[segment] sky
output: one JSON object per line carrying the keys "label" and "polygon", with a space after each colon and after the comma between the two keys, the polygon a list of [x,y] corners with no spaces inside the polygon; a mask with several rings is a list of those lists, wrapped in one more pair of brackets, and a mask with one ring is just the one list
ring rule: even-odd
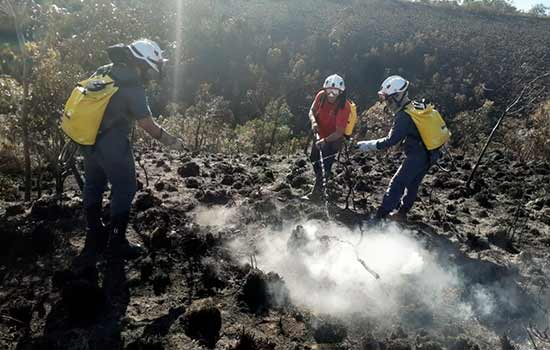
{"label": "sky", "polygon": [[533,5],[541,3],[546,6],[550,6],[550,0],[512,0],[514,6],[521,10],[530,10]]}

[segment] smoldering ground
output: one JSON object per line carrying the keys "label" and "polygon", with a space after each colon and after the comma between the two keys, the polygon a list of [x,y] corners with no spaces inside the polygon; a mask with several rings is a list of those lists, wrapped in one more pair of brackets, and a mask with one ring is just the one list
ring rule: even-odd
{"label": "smoldering ground", "polygon": [[[382,329],[388,329],[398,324],[413,329],[442,329],[452,327],[468,329],[473,333],[493,334],[495,339],[502,333],[522,335],[521,329],[508,329],[513,322],[532,322],[538,317],[527,310],[532,310],[516,287],[497,277],[484,283],[480,281],[473,282],[465,277],[463,267],[456,265],[449,252],[439,252],[416,232],[400,229],[394,224],[366,230],[353,229],[334,223],[315,221],[287,224],[282,230],[253,228],[255,239],[253,249],[258,269],[277,272],[286,282],[293,303],[320,315],[327,314],[346,318],[365,315]],[[233,251],[240,256],[244,264],[250,260],[244,253],[251,241],[236,240],[231,244]]]}
{"label": "smoldering ground", "polygon": [[[195,348],[177,314],[198,302],[210,316],[222,317],[217,349],[269,348],[294,349],[329,342],[342,349],[424,349],[483,350],[506,349],[496,337],[507,333],[516,349],[533,349],[526,332],[532,322],[541,332],[548,326],[548,319],[536,325],[538,310],[548,310],[548,224],[543,221],[547,211],[537,191],[546,175],[524,177],[513,175],[529,171],[527,165],[516,166],[512,161],[499,161],[483,175],[489,189],[497,190],[492,209],[486,208],[486,197],[465,196],[457,179],[468,174],[428,176],[408,231],[389,227],[364,231],[363,241],[357,225],[364,215],[332,207],[334,224],[307,220],[324,218],[324,208],[298,199],[309,187],[299,189],[289,186],[288,171],[308,162],[297,158],[267,160],[256,166],[259,157],[241,160],[246,173],[238,175],[252,182],[238,191],[220,186],[220,177],[212,178],[206,165],[200,179],[203,189],[190,188],[175,175],[176,162],[171,163],[172,173],[161,167],[152,174],[165,184],[139,193],[129,235],[132,240],[143,241],[150,254],[127,264],[125,269],[129,287],[113,307],[97,308],[100,318],[76,338],[84,344],[107,343],[103,348],[117,348],[123,338],[129,348]],[[65,270],[84,243],[85,226],[79,202],[67,197],[62,207],[54,196],[39,200],[30,209],[22,202],[7,210],[12,215],[1,219],[5,267],[0,272],[3,285],[2,314],[15,319],[0,322],[3,348],[26,348],[30,340],[42,349],[44,342],[68,349],[75,331],[71,317],[90,318],[87,306],[73,302],[73,287],[80,288],[80,276],[66,277]],[[358,176],[372,180],[368,197],[358,195],[354,203],[368,208],[385,191],[384,174],[393,173],[394,163],[380,162],[380,167],[368,173],[360,170]],[[543,209],[525,209],[526,226],[518,226],[518,234],[512,242],[500,239],[510,229],[520,204],[514,194],[522,193]],[[253,177],[272,171],[275,185],[257,184]],[[201,166],[208,161],[214,170],[226,163],[206,157],[196,160]],[[157,169],[159,154],[143,158],[149,169]],[[98,264],[97,286],[109,270],[110,264]],[[359,263],[356,252],[369,268],[381,275],[378,280]],[[458,169],[466,169],[473,159],[457,159]],[[120,322],[111,322],[117,310],[127,310]],[[210,303],[201,303],[203,298],[210,299],[221,313],[214,315]],[[227,198],[230,208],[206,205],[224,202]],[[539,349],[549,348],[532,333]],[[501,174],[515,170],[503,183]],[[335,203],[345,203],[343,191]],[[242,264],[250,261],[262,270]],[[46,248],[40,243],[55,238]],[[359,162],[351,160],[356,169],[362,169]]]}
{"label": "smoldering ground", "polygon": [[350,228],[336,222],[310,221],[287,222],[281,227],[265,227],[260,224],[239,225],[239,209],[214,207],[209,209],[201,208],[198,212],[204,223],[216,227],[239,226],[244,235],[230,242],[229,246],[235,257],[243,263],[249,263],[252,254],[259,270],[278,273],[284,280],[293,304],[317,315],[329,315],[347,319],[366,317],[382,331],[400,325],[406,328],[439,330],[458,327],[472,334],[493,334],[495,339],[504,333],[522,335],[520,323],[536,322],[538,316],[533,313],[526,298],[514,284],[508,282],[512,277],[491,272],[494,266],[465,257],[457,258],[458,251],[450,251],[439,246],[422,233],[403,229],[393,224],[370,228]]}
{"label": "smoldering ground", "polygon": [[[338,315],[365,312],[371,316],[383,318],[385,323],[394,323],[402,315],[404,306],[413,304],[425,310],[423,318],[427,318],[426,313],[452,315],[461,320],[467,320],[471,315],[471,309],[465,304],[453,297],[453,290],[460,289],[461,283],[456,272],[437,263],[436,257],[425,249],[421,242],[414,238],[410,232],[403,231],[392,225],[379,229],[366,231],[362,234],[358,230],[351,230],[338,224],[313,221],[289,225],[279,232],[264,230],[255,245],[257,266],[264,271],[275,271],[283,277],[289,289],[294,303],[305,306],[316,313]],[[242,251],[239,247],[243,242],[233,242],[237,251]]]}
{"label": "smoldering ground", "polygon": [[210,208],[206,207],[200,207],[195,210],[194,214],[196,223],[202,226],[224,227],[233,223],[234,223],[235,217],[237,213],[237,209],[234,207],[215,206]]}

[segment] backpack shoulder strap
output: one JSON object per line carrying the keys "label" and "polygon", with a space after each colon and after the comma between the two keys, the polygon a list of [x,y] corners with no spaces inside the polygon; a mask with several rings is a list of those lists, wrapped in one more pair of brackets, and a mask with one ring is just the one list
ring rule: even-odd
{"label": "backpack shoulder strap", "polygon": [[108,76],[112,78],[113,80],[115,79],[111,77],[112,64],[108,65],[107,65],[99,67],[91,76],[89,79],[95,78],[103,76]]}
{"label": "backpack shoulder strap", "polygon": [[411,101],[411,103],[407,106],[409,106],[417,110],[422,110],[426,109],[427,105],[424,101],[423,99],[421,102],[417,101]]}
{"label": "backpack shoulder strap", "polygon": [[110,65],[100,67],[88,78],[77,83],[76,88],[84,89],[83,92],[85,93],[88,91],[99,91],[109,86],[117,86],[114,80],[110,74]]}

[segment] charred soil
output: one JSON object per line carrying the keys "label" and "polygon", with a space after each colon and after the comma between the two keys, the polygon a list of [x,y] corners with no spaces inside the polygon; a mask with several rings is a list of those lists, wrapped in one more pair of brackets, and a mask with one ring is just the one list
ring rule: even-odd
{"label": "charred soil", "polygon": [[[545,163],[521,163],[495,151],[481,169],[472,189],[464,188],[473,160],[456,156],[454,166],[450,162],[442,164],[450,173],[434,167],[423,183],[409,222],[400,226],[461,277],[462,287],[452,295],[463,300],[473,300],[470,318],[462,323],[448,323],[445,315],[435,314],[407,292],[415,287],[414,280],[402,292],[399,317],[383,323],[366,310],[332,314],[319,313],[297,301],[281,270],[262,271],[256,244],[265,228],[277,233],[294,224],[287,249],[299,249],[307,244],[307,238],[294,223],[302,221],[333,222],[354,231],[369,218],[382,196],[401,158],[356,154],[336,164],[330,190],[330,218],[326,217],[323,206],[301,200],[313,183],[310,166],[303,156],[229,156],[213,154],[179,158],[152,149],[141,156],[150,184],[146,185],[143,170],[139,170],[140,191],[136,197],[128,238],[145,246],[146,255],[127,262],[100,256],[95,267],[76,272],[71,266],[84,244],[85,224],[79,191],[70,188],[61,200],[46,195],[31,206],[13,201],[0,210],[0,347],[4,349],[433,349],[499,349],[506,334],[514,344],[530,343],[524,326],[531,324],[544,329],[545,309],[549,303],[550,195],[547,191],[550,168]],[[248,242],[247,251],[236,252],[232,241]],[[492,296],[490,313],[486,311],[485,295]],[[355,276],[357,280],[373,279],[367,273]],[[350,181],[355,191],[348,198]],[[334,239],[329,231],[323,239]],[[359,264],[352,258],[349,264]]]}

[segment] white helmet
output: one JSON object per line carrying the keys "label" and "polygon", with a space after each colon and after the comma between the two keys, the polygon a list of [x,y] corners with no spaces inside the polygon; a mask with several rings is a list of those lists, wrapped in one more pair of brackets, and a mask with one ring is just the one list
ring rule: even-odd
{"label": "white helmet", "polygon": [[409,81],[400,76],[394,75],[384,80],[381,86],[381,88],[378,94],[380,98],[385,99],[397,93],[406,92],[409,86]]}
{"label": "white helmet", "polygon": [[336,88],[340,90],[340,91],[344,91],[345,89],[345,83],[343,78],[336,74],[335,74],[326,78],[325,83],[324,81],[323,87],[324,89],[331,88]]}
{"label": "white helmet", "polygon": [[144,61],[157,72],[160,72],[162,64],[168,61],[167,59],[163,58],[162,54],[163,52],[157,43],[151,40],[147,39],[140,39],[127,46],[129,50],[132,54],[136,58]]}

